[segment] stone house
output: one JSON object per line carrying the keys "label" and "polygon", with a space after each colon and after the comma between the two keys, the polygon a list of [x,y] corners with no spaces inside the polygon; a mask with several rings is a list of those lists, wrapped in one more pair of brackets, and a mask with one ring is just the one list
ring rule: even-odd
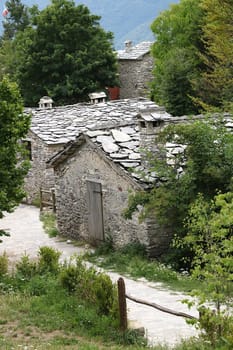
{"label": "stone house", "polygon": [[48,190],[54,187],[54,176],[53,169],[46,169],[46,161],[63,148],[66,143],[75,139],[79,134],[97,127],[110,126],[118,124],[119,122],[128,124],[135,123],[135,117],[139,109],[143,106],[154,105],[154,103],[144,98],[101,102],[98,95],[98,104],[95,99],[93,103],[81,103],[65,106],[53,107],[51,99],[47,97],[42,98],[38,108],[26,108],[24,113],[30,113],[32,117],[30,129],[26,140],[30,155],[31,163],[31,168],[25,180],[25,189],[27,194],[26,201],[31,204],[39,195],[40,188]]}
{"label": "stone house", "polygon": [[[171,237],[171,229],[158,226],[155,218],[151,218],[142,223],[138,223],[138,214],[135,214],[132,220],[123,219],[122,212],[127,205],[128,192],[143,189],[158,181],[156,174],[149,172],[141,153],[141,149],[151,147],[154,153],[158,151],[156,143],[152,142],[161,128],[170,123],[190,122],[190,118],[184,117],[172,117],[152,102],[145,98],[119,100],[96,103],[81,103],[73,105],[53,108],[51,102],[46,98],[39,108],[25,110],[32,115],[31,126],[27,141],[30,149],[32,167],[26,179],[25,186],[28,193],[28,203],[38,196],[40,186],[48,190],[55,186],[58,224],[61,233],[69,237],[80,238],[93,242],[101,241],[110,234],[115,245],[120,246],[130,242],[137,241],[147,245],[149,254],[153,256],[158,256],[167,248]],[[184,149],[180,145],[169,144],[167,148],[170,162],[172,165],[172,157]],[[146,177],[139,176],[141,171],[146,172]],[[228,120],[227,126],[232,127],[232,121]],[[201,118],[197,116],[192,119]]]}
{"label": "stone house", "polygon": [[153,80],[153,76],[152,72],[153,68],[153,59],[150,53],[152,42],[142,42],[134,46],[131,41],[125,41],[125,50],[118,50],[117,52],[120,86],[120,99],[128,98],[145,97],[149,97],[149,83]]}
{"label": "stone house", "polygon": [[[167,249],[171,239],[171,229],[159,226],[154,217],[139,224],[137,212],[131,220],[127,220],[122,216],[123,210],[127,207],[129,191],[143,190],[158,180],[155,174],[148,171],[141,155],[141,147],[147,146],[147,139],[155,138],[157,133],[172,117],[156,105],[148,106],[137,112],[137,119],[129,123],[118,122],[115,126],[96,127],[78,136],[75,140],[70,142],[59,152],[48,161],[48,166],[54,168],[58,228],[63,235],[77,239],[81,239],[93,243],[98,243],[110,236],[114,245],[118,247],[133,242],[138,241],[146,245],[150,256],[158,256]],[[141,176],[141,171],[145,172],[146,176]]]}

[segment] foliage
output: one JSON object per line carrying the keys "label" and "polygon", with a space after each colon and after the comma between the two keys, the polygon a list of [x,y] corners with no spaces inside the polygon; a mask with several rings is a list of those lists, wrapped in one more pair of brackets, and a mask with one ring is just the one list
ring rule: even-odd
{"label": "foliage", "polygon": [[[21,341],[28,339],[30,344],[34,344],[34,341],[39,340],[43,342],[47,339],[57,349],[56,344],[59,343],[57,335],[60,334],[60,339],[61,349],[67,348],[65,345],[74,345],[73,339],[79,340],[81,345],[81,337],[91,338],[93,342],[97,337],[98,345],[102,342],[114,342],[117,344],[146,344],[142,340],[136,333],[132,332],[123,333],[119,331],[119,324],[118,305],[115,285],[113,285],[109,277],[103,273],[99,272],[92,268],[87,268],[80,257],[74,260],[59,265],[59,274],[40,268],[40,258],[36,261],[31,261],[28,257],[24,256],[16,265],[16,270],[0,276],[1,331],[5,333],[5,345],[9,339],[7,336],[11,327],[12,321],[14,324],[14,335],[19,332]],[[72,266],[75,270],[78,277],[78,288],[67,294],[67,286],[70,286],[70,280],[75,276],[70,273]],[[46,255],[52,256],[51,252],[46,249]],[[0,346],[3,340],[0,334]],[[61,286],[61,281],[63,277],[63,286]],[[43,340],[43,331],[46,335]],[[58,254],[55,250],[53,255]],[[46,349],[46,344],[45,347],[37,347]],[[23,334],[27,334],[24,339]],[[101,347],[105,348],[104,343]]]}
{"label": "foliage", "polygon": [[25,254],[21,258],[16,264],[16,273],[19,278],[29,280],[35,275],[37,267],[37,264],[33,261],[31,260],[29,256]]}
{"label": "foliage", "polygon": [[[173,166],[167,164],[167,158],[157,160],[151,155],[150,161],[151,171],[156,172],[162,181],[148,192],[139,192],[129,197],[129,206],[126,214],[129,218],[133,211],[137,210],[137,204],[142,204],[144,200],[144,209],[143,213],[144,217],[151,215],[156,216],[160,224],[165,224],[170,226],[178,237],[185,236],[187,231],[183,224],[184,220],[188,213],[190,206],[195,200],[198,193],[202,193],[205,199],[211,199],[219,191],[226,192],[231,189],[233,176],[233,136],[226,128],[220,117],[219,120],[215,121],[210,119],[205,121],[198,121],[187,124],[168,125],[160,135],[160,141],[166,144],[166,142],[178,144],[185,146],[185,151],[173,158]],[[188,258],[193,256],[192,252],[175,248],[180,257],[176,255],[176,266],[189,266],[189,259],[179,263],[179,259]],[[182,174],[179,173],[181,167],[183,170]]]}
{"label": "foliage", "polygon": [[53,213],[48,212],[46,213],[41,213],[40,215],[40,219],[43,223],[43,227],[45,230],[45,231],[49,236],[50,237],[56,237],[58,234],[59,233],[57,228],[56,225],[56,215]]}
{"label": "foliage", "polygon": [[198,327],[205,332],[203,336],[214,345],[224,343],[232,347],[233,343],[232,333],[233,329],[233,317],[231,313],[233,304],[233,261],[232,257],[233,253],[233,193],[217,194],[211,202],[204,200],[203,196],[199,195],[191,207],[186,221],[187,233],[182,243],[188,245],[194,253],[194,258],[192,264],[192,275],[196,278],[203,280],[203,289],[192,291],[192,295],[198,298],[198,309],[200,313],[200,317],[197,323]]}
{"label": "foliage", "polygon": [[200,63],[199,53],[202,49],[201,36],[201,24],[203,15],[203,11],[199,6],[199,0],[182,0],[177,4],[172,5],[169,10],[162,12],[154,21],[151,27],[156,39],[152,49],[152,53],[155,60],[154,79],[152,86],[152,95],[154,100],[158,103],[164,105],[169,112],[175,115],[190,114],[196,113],[198,110],[191,98],[195,93],[191,81],[199,75]]}
{"label": "foliage", "polygon": [[107,315],[113,313],[119,313],[115,308],[116,290],[112,283],[110,278],[106,274],[98,272],[93,268],[87,269],[83,263],[82,259],[78,257],[75,261],[71,261],[67,266],[65,265],[60,274],[61,285],[68,290],[69,293],[76,293],[85,300],[88,300],[89,302],[94,304],[101,314]]}
{"label": "foliage", "polygon": [[6,19],[3,23],[3,27],[4,31],[3,35],[1,39],[4,40],[9,40],[13,39],[18,31],[22,31],[29,25],[30,21],[30,19],[29,8],[20,1],[22,0],[8,0],[5,5],[9,12],[9,13]]}
{"label": "foliage", "polygon": [[[4,349],[28,347],[34,349],[69,350],[88,350],[107,349],[118,350],[122,349],[129,350],[133,349],[142,350],[145,346],[146,340],[138,336],[137,332],[130,330],[125,333],[119,332],[118,327],[118,323],[114,314],[105,315],[100,312],[96,305],[90,302],[77,292],[73,293],[67,293],[66,289],[61,287],[60,282],[60,277],[55,274],[39,272],[38,267],[30,278],[23,281],[19,277],[18,272],[13,271],[9,278],[9,273],[0,277],[0,299],[1,311],[0,322],[1,326],[0,345]],[[231,348],[225,344],[224,347],[213,346],[202,339],[192,339],[173,346],[173,350],[230,350]],[[167,350],[171,347],[159,345],[154,347],[149,348],[153,350]],[[26,267],[38,262],[28,260],[25,265],[25,258],[23,263]],[[71,266],[65,263],[60,266],[60,272]],[[22,262],[18,262],[16,266],[20,266]],[[81,259],[79,259],[77,264],[81,263]],[[90,287],[82,285],[85,289]],[[128,344],[133,344],[130,346],[125,346]]]}
{"label": "foliage", "polygon": [[156,18],[151,27],[156,39],[152,51],[155,60],[154,79],[152,87],[152,94],[153,98],[156,102],[165,106],[170,113],[177,115],[188,114],[192,114],[204,109],[209,111],[218,108],[228,110],[232,107],[232,90],[233,74],[232,63],[233,59],[232,54],[232,36],[233,32],[232,17],[233,4],[231,0],[181,0],[178,4],[174,5],[168,10],[163,12]]}
{"label": "foliage", "polygon": [[96,252],[99,252],[96,254],[103,255],[110,253],[114,251],[114,245],[113,238],[110,234],[106,234],[105,236],[105,240],[100,243],[95,249]]}
{"label": "foliage", "polygon": [[38,265],[39,271],[43,272],[47,272],[56,273],[59,271],[59,259],[62,253],[50,247],[44,246],[42,248],[41,246],[38,253],[39,257]]}
{"label": "foliage", "polygon": [[[21,0],[10,0],[5,3],[9,12],[3,23],[3,27],[4,31],[2,36],[0,38],[0,64],[1,68],[0,72],[0,76],[1,80],[7,73],[10,76],[12,81],[17,81],[17,72],[18,62],[21,62],[23,58],[26,59],[26,52],[24,52],[25,43],[29,41],[29,37],[26,38],[26,29],[28,29],[32,21],[34,16],[39,12],[36,6],[30,8],[22,3]],[[23,40],[21,33],[25,33]]]}
{"label": "foliage", "polygon": [[201,0],[201,6],[205,13],[203,25],[203,34],[202,39],[206,49],[206,52],[200,57],[206,68],[202,73],[198,85],[198,92],[201,103],[208,109],[216,107],[227,110],[231,109],[233,100],[232,101],[233,79],[233,68],[232,64],[233,60],[233,45],[232,41],[233,31],[232,14],[233,8],[233,4],[231,0]]}
{"label": "foliage", "polygon": [[200,286],[201,284],[190,277],[186,271],[182,271],[182,273],[178,273],[171,268],[171,266],[165,265],[158,260],[149,260],[147,256],[146,257],[145,247],[138,244],[129,244],[122,248],[108,252],[103,252],[96,249],[95,252],[87,254],[84,258],[101,267],[106,269],[116,271],[119,273],[136,278],[144,278],[150,281],[163,283],[164,285],[176,290],[189,291]]}
{"label": "foliage", "polygon": [[1,255],[0,256],[0,276],[1,276],[5,275],[8,271],[8,258],[5,252]]}
{"label": "foliage", "polygon": [[52,3],[42,11],[35,11],[31,17],[29,25],[22,31],[19,30],[12,43],[15,54],[14,60],[9,64],[14,64],[16,70],[14,74],[12,66],[7,68],[18,82],[26,105],[35,105],[43,95],[48,95],[52,97],[57,104],[74,103],[88,99],[88,93],[95,91],[102,90],[107,86],[114,86],[117,82],[116,76],[117,70],[116,61],[116,57],[112,49],[112,33],[104,31],[99,24],[100,17],[91,14],[88,8],[83,5],[75,5],[74,1],[70,0],[52,0]]}
{"label": "foliage", "polygon": [[28,115],[24,115],[22,102],[17,85],[14,83],[10,82],[8,78],[4,78],[0,83],[0,138],[1,142],[0,147],[0,219],[3,215],[3,211],[10,211],[24,198],[24,192],[22,188],[24,178],[29,168],[29,162],[23,159],[25,152],[24,146],[19,141],[25,137],[29,128],[30,118]]}

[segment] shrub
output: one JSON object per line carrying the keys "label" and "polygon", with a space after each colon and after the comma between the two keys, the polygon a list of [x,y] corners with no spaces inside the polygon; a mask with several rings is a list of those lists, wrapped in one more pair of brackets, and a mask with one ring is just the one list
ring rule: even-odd
{"label": "shrub", "polygon": [[38,268],[41,273],[49,272],[54,273],[58,273],[59,269],[59,259],[61,255],[61,252],[51,247],[45,246],[44,247],[40,247],[39,251],[39,255]]}
{"label": "shrub", "polygon": [[31,261],[28,255],[24,254],[26,255],[22,256],[20,261],[16,263],[16,273],[18,276],[27,280],[30,280],[33,275],[35,275],[37,267],[36,262]]}
{"label": "shrub", "polygon": [[103,273],[99,273],[96,277],[96,278],[93,284],[93,289],[98,307],[99,312],[102,314],[108,315],[112,311],[114,299],[114,287],[112,282],[109,276]]}
{"label": "shrub", "polygon": [[83,262],[82,258],[78,257],[75,262],[70,261],[68,265],[64,266],[63,267],[60,273],[60,282],[63,288],[67,289],[69,293],[77,293],[78,297],[91,303],[96,306],[100,314],[107,315],[111,313],[115,318],[117,308],[115,304],[116,295],[114,286],[109,276],[103,273],[97,272],[93,267],[89,268],[86,268]]}
{"label": "shrub", "polygon": [[104,241],[99,245],[97,247],[95,251],[97,255],[105,255],[110,253],[114,251],[113,238],[110,234],[107,234]]}
{"label": "shrub", "polygon": [[56,216],[54,213],[50,213],[48,212],[46,213],[42,213],[40,216],[40,218],[43,223],[43,227],[45,231],[49,236],[51,239],[51,237],[55,237],[59,234],[58,230],[56,226]]}
{"label": "shrub", "polygon": [[63,288],[67,289],[69,293],[71,293],[75,292],[78,287],[78,284],[80,280],[80,270],[74,265],[70,265],[65,268],[65,269],[63,268],[60,274],[60,282]]}
{"label": "shrub", "polygon": [[38,275],[34,275],[29,282],[25,287],[25,291],[31,296],[38,296],[46,294],[48,287],[48,281],[47,277]]}
{"label": "shrub", "polygon": [[5,252],[1,255],[0,256],[0,277],[4,275],[8,272],[8,258]]}
{"label": "shrub", "polygon": [[127,254],[129,256],[137,256],[146,257],[147,255],[146,246],[137,241],[128,244],[119,249],[120,253],[123,254]]}

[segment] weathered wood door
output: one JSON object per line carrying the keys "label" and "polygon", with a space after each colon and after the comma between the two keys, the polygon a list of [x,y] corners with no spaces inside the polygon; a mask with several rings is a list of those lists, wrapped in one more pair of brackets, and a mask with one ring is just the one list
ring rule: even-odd
{"label": "weathered wood door", "polygon": [[103,214],[102,193],[102,188],[101,183],[91,181],[87,181],[88,203],[88,224],[89,232],[91,240],[97,243],[104,240],[104,233]]}

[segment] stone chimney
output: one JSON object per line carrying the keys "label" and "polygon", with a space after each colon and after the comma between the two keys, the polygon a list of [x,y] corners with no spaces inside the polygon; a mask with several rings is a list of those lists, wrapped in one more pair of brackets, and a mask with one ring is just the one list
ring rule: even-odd
{"label": "stone chimney", "polygon": [[150,107],[141,108],[137,116],[140,133],[140,146],[142,150],[148,150],[154,153],[160,153],[160,145],[156,142],[156,138],[160,132],[167,124],[171,118],[171,115],[166,112],[164,108],[156,105],[154,107],[148,106]]}
{"label": "stone chimney", "polygon": [[54,101],[48,96],[44,96],[40,99],[39,104],[39,108],[44,109],[52,108],[53,106]]}
{"label": "stone chimney", "polygon": [[130,52],[131,51],[133,46],[132,45],[132,41],[128,40],[124,42],[125,46],[125,50],[126,52]]}
{"label": "stone chimney", "polygon": [[104,92],[97,92],[95,93],[90,93],[89,96],[90,99],[92,104],[97,104],[103,102],[107,101],[106,100],[106,93]]}

